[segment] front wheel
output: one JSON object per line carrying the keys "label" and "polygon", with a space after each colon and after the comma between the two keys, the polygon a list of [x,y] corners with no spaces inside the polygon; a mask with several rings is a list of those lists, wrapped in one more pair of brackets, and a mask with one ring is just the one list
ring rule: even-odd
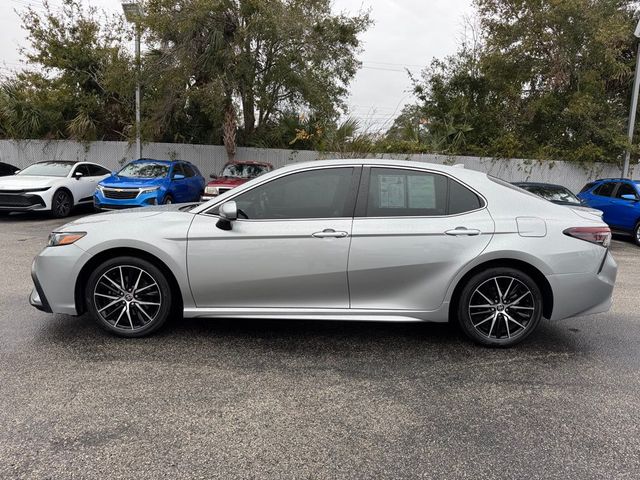
{"label": "front wheel", "polygon": [[163,204],[167,205],[172,204],[174,203],[173,199],[171,195],[167,194],[164,200]]}
{"label": "front wheel", "polygon": [[634,243],[638,246],[640,246],[640,220],[636,225],[633,232],[633,239]]}
{"label": "front wheel", "polygon": [[169,283],[161,270],[151,263],[138,257],[115,257],[101,264],[89,277],[85,297],[88,310],[101,327],[112,333],[125,337],[139,337],[147,335],[160,328],[167,320],[171,312],[172,296]]}
{"label": "front wheel", "polygon": [[458,321],[465,334],[475,342],[487,346],[510,347],[524,340],[536,329],[542,319],[543,299],[541,291],[537,284],[525,273],[513,268],[491,268],[472,277],[463,288],[458,305]]}
{"label": "front wheel", "polygon": [[68,216],[71,212],[73,205],[73,201],[71,195],[67,191],[63,190],[58,190],[54,195],[52,199],[52,203],[51,212],[54,218],[63,218]]}

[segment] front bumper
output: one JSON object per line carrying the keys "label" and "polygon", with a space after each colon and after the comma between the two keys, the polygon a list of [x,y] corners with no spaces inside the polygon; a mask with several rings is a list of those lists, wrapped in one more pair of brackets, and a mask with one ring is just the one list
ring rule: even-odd
{"label": "front bumper", "polygon": [[37,210],[46,208],[46,204],[44,200],[40,195],[27,193],[0,193],[0,211],[26,211]]}
{"label": "front bumper", "polygon": [[607,312],[612,304],[612,296],[617,275],[617,264],[608,250],[598,272],[588,273],[552,275],[547,277],[554,295],[554,307],[551,319],[556,320],[583,315],[588,315]]}
{"label": "front bumper", "polygon": [[94,207],[98,209],[111,210],[141,207],[161,204],[164,197],[164,193],[160,191],[156,191],[145,193],[141,193],[136,197],[132,199],[114,199],[105,197],[99,190],[94,193],[93,199]]}
{"label": "front bumper", "polygon": [[76,281],[82,267],[90,258],[89,254],[76,245],[70,245],[44,248],[35,258],[31,270],[34,287],[29,299],[30,304],[41,311],[71,315],[77,315],[75,292]]}

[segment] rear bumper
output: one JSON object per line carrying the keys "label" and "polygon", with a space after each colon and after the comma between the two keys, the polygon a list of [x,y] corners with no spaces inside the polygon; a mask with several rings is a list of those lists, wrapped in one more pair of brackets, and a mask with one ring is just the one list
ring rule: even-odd
{"label": "rear bumper", "polygon": [[603,313],[609,310],[612,304],[612,296],[617,275],[617,265],[610,252],[607,252],[599,272],[573,274],[551,275],[546,277],[550,284],[554,295],[554,307],[551,319],[556,320],[577,316]]}

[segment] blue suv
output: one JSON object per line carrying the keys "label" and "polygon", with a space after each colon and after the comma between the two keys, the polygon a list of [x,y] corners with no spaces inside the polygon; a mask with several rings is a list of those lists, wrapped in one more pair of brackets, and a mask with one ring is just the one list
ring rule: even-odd
{"label": "blue suv", "polygon": [[613,231],[632,235],[635,243],[640,246],[640,181],[624,179],[601,179],[587,184],[577,196],[589,206],[602,211],[604,221],[610,226]]}
{"label": "blue suv", "polygon": [[146,159],[140,159],[129,163],[120,170],[100,182],[94,194],[94,204],[97,209],[118,209],[162,204],[179,203],[199,201],[205,186],[205,180],[197,168],[189,162]]}

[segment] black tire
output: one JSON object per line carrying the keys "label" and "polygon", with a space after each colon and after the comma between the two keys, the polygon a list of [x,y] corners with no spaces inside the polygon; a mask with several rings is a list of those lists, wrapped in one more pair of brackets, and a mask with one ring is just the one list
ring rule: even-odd
{"label": "black tire", "polygon": [[634,243],[638,246],[640,246],[640,220],[636,225],[632,233],[632,239]]}
{"label": "black tire", "polygon": [[[173,298],[169,282],[161,270],[149,261],[129,256],[112,258],[98,266],[89,277],[85,293],[85,300],[88,311],[101,327],[110,332],[120,336],[129,338],[146,336],[162,327],[171,314]],[[133,289],[137,287],[138,295]]]}
{"label": "black tire", "polygon": [[55,192],[52,199],[51,214],[54,218],[62,218],[66,217],[70,214],[73,207],[73,200],[71,194],[67,191],[62,189]]}
{"label": "black tire", "polygon": [[470,278],[462,290],[457,307],[458,322],[465,335],[478,344],[491,347],[509,347],[520,343],[535,331],[541,321],[543,309],[543,297],[540,289],[530,276],[514,268],[496,267],[479,273]]}
{"label": "black tire", "polygon": [[174,204],[173,197],[169,194],[168,193],[164,199],[163,204],[167,205],[169,204]]}

